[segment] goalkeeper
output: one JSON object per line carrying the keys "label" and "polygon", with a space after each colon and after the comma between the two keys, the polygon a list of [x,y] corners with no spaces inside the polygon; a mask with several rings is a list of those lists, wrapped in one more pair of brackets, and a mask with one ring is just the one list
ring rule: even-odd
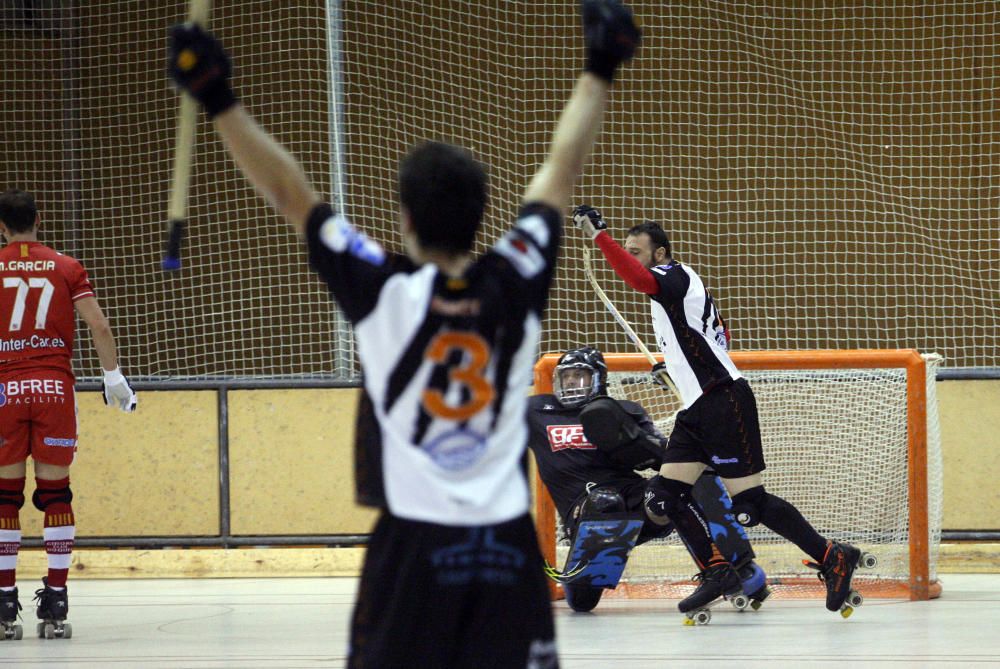
{"label": "goalkeeper", "polygon": [[[572,544],[581,521],[600,519],[603,514],[636,511],[636,516],[645,519],[637,544],[666,537],[675,529],[670,524],[660,525],[648,519],[642,507],[647,480],[636,471],[659,467],[667,439],[655,428],[647,412],[636,402],[616,400],[607,396],[607,368],[602,353],[594,348],[584,347],[568,351],[561,356],[553,374],[553,394],[534,395],[528,402],[529,445],[535,457],[539,474],[555,503],[565,532]],[[694,486],[694,497],[703,507],[712,536],[720,551],[737,565],[745,593],[756,608],[769,595],[763,570],[753,562],[753,553],[745,533],[732,514],[728,495],[713,472],[705,472]],[[605,588],[567,583],[564,587],[568,604],[574,611],[591,611],[598,603]]]}
{"label": "goalkeeper", "polygon": [[853,609],[845,604],[851,591],[851,578],[862,557],[861,550],[849,544],[828,540],[821,536],[792,504],[764,489],[761,473],[765,468],[755,397],[748,383],[728,356],[729,332],[710,294],[698,274],[672,257],[671,245],[661,225],[649,221],[630,228],[623,248],[609,235],[600,211],[585,205],[574,209],[574,222],[595,241],[616,273],[631,287],[649,296],[654,330],[666,362],[653,367],[653,378],[662,382],[661,374],[668,373],[684,402],[668,442],[659,475],[649,481],[645,505],[650,518],[661,524],[672,523],[688,546],[701,571],[699,589],[678,606],[684,614],[703,607],[718,598],[740,592],[740,579],[727,558],[717,552],[705,527],[705,520],[693,497],[693,486],[707,466],[714,466],[731,497],[738,522],[749,527],[761,524],[801,548],[813,561],[804,564],[817,570],[827,589],[826,607],[847,617]]}

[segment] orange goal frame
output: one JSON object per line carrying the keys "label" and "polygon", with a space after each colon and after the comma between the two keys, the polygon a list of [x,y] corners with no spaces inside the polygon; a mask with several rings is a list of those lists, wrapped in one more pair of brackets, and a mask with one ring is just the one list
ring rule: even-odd
{"label": "orange goal frame", "polygon": [[[910,573],[908,593],[910,600],[926,600],[940,595],[941,587],[937,581],[931,582],[928,510],[926,382],[926,362],[917,350],[898,350],[744,351],[731,352],[732,361],[742,370],[856,369],[901,368],[906,370],[908,463],[909,545],[909,567]],[[535,517],[539,542],[544,557],[551,564],[556,564],[556,510],[547,490],[536,473],[535,480]],[[610,372],[648,372],[651,366],[644,355],[627,353],[604,353]],[[547,353],[539,359],[534,368],[534,393],[541,394],[552,393],[552,375],[560,355]],[[662,361],[662,355],[656,354],[656,358]]]}

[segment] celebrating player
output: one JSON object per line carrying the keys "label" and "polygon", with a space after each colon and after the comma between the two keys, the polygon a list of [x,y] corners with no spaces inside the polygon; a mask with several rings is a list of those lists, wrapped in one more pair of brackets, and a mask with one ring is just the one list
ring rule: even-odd
{"label": "celebrating player", "polygon": [[[659,467],[667,440],[656,428],[643,406],[631,401],[619,401],[607,396],[607,367],[601,351],[585,346],[562,354],[553,373],[553,394],[533,395],[529,400],[529,445],[536,459],[539,475],[552,497],[571,545],[575,546],[581,522],[617,517],[626,511],[643,522],[635,546],[671,534],[673,525],[654,523],[646,517],[643,503],[647,480],[636,471]],[[710,531],[722,554],[734,563],[743,583],[744,603],[757,608],[769,594],[763,570],[752,561],[754,556],[742,527],[734,520],[728,496],[715,474],[705,471],[694,487],[694,497],[704,510]],[[582,582],[583,572],[574,580],[564,582],[567,604],[576,611],[590,611],[597,605],[605,588],[615,587],[616,578],[600,587]],[[625,541],[623,554],[632,546]],[[601,550],[606,550],[607,543],[602,541]]]}
{"label": "celebrating player", "polygon": [[310,262],[354,326],[364,381],[356,435],[356,484],[359,501],[383,509],[368,546],[351,629],[350,667],[556,666],[557,661],[551,608],[528,506],[528,485],[521,465],[527,442],[525,387],[531,383],[531,365],[562,234],[561,213],[597,135],[614,73],[635,51],[640,37],[629,10],[615,0],[584,0],[582,7],[587,64],[557,125],[548,157],[527,187],[515,226],[478,260],[471,251],[487,202],[486,171],[463,149],[432,141],[412,149],[399,166],[400,219],[407,255],[387,252],[319,199],[295,160],[246,113],[229,85],[230,61],[217,39],[191,24],[172,29],[168,69],[175,82],[201,103],[245,175],[306,240]]}
{"label": "celebrating player", "polygon": [[658,380],[667,372],[681,395],[683,405],[669,439],[660,472],[647,486],[646,511],[656,523],[672,522],[689,547],[701,572],[699,589],[678,606],[685,613],[697,610],[718,598],[740,592],[740,580],[729,561],[719,554],[704,527],[704,519],[692,497],[692,485],[709,463],[713,465],[730,493],[738,521],[748,527],[761,524],[798,546],[815,561],[804,563],[817,570],[827,589],[826,607],[847,617],[853,609],[845,601],[861,602],[851,594],[851,578],[863,555],[857,547],[823,538],[791,503],[765,490],[760,473],[765,469],[755,397],[749,385],[728,356],[729,332],[701,278],[689,267],[673,259],[667,235],[658,223],[646,222],[629,229],[624,249],[613,240],[599,211],[586,205],[574,209],[574,220],[583,231],[592,237],[618,275],[632,288],[650,296],[654,330],[665,359],[653,368],[653,377]]}
{"label": "celebrating player", "polygon": [[19,511],[23,507],[27,457],[33,458],[36,487],[32,502],[44,515],[44,542],[48,560],[48,574],[36,594],[38,619],[51,624],[53,634],[66,635],[68,604],[66,584],[75,532],[69,473],[77,447],[76,405],[71,361],[75,332],[75,310],[89,327],[104,373],[104,403],[131,413],[136,407],[136,397],[119,368],[114,337],[81,263],[38,242],[40,219],[33,196],[15,189],[0,194],[0,233],[7,243],[0,253],[0,624],[8,637],[21,635],[20,627],[14,624],[20,606],[14,577],[21,537]]}

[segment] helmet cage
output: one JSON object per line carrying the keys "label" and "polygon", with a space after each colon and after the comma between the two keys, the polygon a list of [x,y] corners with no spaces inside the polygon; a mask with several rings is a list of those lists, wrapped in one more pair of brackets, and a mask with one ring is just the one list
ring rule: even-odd
{"label": "helmet cage", "polygon": [[[580,360],[572,360],[558,365],[554,368],[552,383],[553,393],[561,405],[566,408],[572,408],[583,405],[601,393],[601,372],[592,365]],[[582,387],[568,388],[564,387],[561,373],[571,369],[577,369],[584,370],[590,373],[590,384]]]}

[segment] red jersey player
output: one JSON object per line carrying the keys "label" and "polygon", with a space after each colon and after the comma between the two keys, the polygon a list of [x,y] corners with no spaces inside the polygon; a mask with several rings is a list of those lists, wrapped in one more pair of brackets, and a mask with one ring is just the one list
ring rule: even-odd
{"label": "red jersey player", "polygon": [[18,510],[23,506],[27,457],[32,456],[37,486],[31,502],[44,513],[44,540],[49,569],[42,588],[36,592],[40,636],[71,636],[71,627],[64,622],[68,608],[66,584],[75,532],[69,474],[77,443],[76,405],[71,361],[75,332],[75,310],[89,327],[104,373],[103,391],[105,403],[131,413],[136,407],[136,395],[119,369],[114,338],[83,267],[75,259],[57,252],[38,241],[39,216],[32,196],[20,190],[8,190],[0,195],[0,233],[7,243],[0,251],[0,631],[8,638],[21,638],[21,627],[14,624],[20,606],[15,585],[15,569],[21,536]]}

